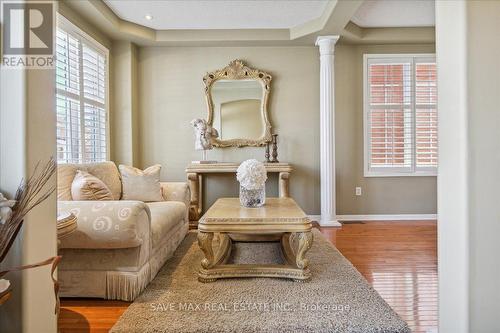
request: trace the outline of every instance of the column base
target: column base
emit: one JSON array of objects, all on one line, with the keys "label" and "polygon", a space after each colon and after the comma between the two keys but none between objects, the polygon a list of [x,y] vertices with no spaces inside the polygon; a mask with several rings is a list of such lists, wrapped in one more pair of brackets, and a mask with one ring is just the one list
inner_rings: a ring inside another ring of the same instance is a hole
[{"label": "column base", "polygon": [[325,218],[321,217],[321,218],[319,221],[320,226],[325,227],[341,227],[342,225],[337,219],[327,218],[329,217]]}]

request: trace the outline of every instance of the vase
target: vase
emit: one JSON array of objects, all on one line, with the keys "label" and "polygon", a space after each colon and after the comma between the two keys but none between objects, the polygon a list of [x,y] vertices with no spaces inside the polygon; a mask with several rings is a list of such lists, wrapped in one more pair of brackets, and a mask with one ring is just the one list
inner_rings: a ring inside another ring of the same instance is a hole
[{"label": "vase", "polygon": [[251,207],[249,208],[259,207],[263,206],[265,203],[265,186],[259,189],[251,190],[245,188],[241,186],[240,187],[240,204],[245,207]]}]

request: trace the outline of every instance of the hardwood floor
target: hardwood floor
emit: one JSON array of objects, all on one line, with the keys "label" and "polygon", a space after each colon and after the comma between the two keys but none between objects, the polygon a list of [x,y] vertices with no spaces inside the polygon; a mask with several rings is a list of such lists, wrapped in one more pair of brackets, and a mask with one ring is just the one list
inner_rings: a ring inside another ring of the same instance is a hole
[{"label": "hardwood floor", "polygon": [[437,332],[438,296],[437,253],[437,226],[435,221],[406,221],[404,222],[387,222],[345,223],[341,229],[324,228],[320,231],[331,240],[347,259],[353,264],[384,299],[409,325],[413,332]]},{"label": "hardwood floor", "polygon": [[58,321],[59,333],[73,332],[78,333],[101,333],[108,332],[114,324],[128,307],[131,303],[127,302],[85,298],[63,298],[61,301],[61,309]]},{"label": "hardwood floor", "polygon": [[[434,221],[415,221],[395,222],[363,222],[345,223],[342,228],[320,228],[321,231],[363,275],[396,312],[409,324],[413,332],[437,332],[438,281],[437,276],[437,227]],[[59,332],[107,332],[131,303],[90,299],[61,299],[62,310],[59,319]]]}]

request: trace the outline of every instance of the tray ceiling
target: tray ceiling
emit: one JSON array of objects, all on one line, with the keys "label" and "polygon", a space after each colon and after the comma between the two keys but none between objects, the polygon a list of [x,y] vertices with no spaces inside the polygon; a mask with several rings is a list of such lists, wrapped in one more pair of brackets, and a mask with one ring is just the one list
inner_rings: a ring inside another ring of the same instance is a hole
[{"label": "tray ceiling", "polygon": [[352,21],[359,26],[365,28],[396,27],[426,27],[435,25],[435,0],[369,0],[364,2],[352,18]]},{"label": "tray ceiling", "polygon": [[[158,30],[183,29],[284,29],[296,26],[317,18],[324,13],[328,0],[285,0],[275,1],[247,0],[243,1],[239,0],[231,1],[222,0],[168,1],[148,1],[104,0],[107,5],[122,19]],[[147,14],[153,16],[151,20],[146,19]]]}]

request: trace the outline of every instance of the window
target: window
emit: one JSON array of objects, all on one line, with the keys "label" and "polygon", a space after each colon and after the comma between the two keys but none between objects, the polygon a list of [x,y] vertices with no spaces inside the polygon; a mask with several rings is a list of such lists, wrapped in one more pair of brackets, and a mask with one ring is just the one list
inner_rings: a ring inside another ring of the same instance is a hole
[{"label": "window", "polygon": [[434,55],[384,55],[364,54],[364,161],[364,176],[432,176],[437,174],[438,155],[437,144],[437,110],[436,106],[437,94],[436,64]]},{"label": "window", "polygon": [[108,128],[107,124],[108,110],[107,94],[108,84],[108,73],[107,64],[108,50],[103,47],[65,19],[59,15],[56,37],[56,77],[57,157],[58,163],[86,163],[103,161],[108,159]]}]

